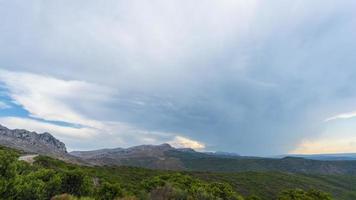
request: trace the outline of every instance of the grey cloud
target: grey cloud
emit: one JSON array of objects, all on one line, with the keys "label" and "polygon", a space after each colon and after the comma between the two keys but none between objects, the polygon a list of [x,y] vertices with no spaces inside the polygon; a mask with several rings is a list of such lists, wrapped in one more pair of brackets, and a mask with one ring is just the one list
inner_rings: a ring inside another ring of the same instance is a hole
[{"label": "grey cloud", "polygon": [[99,120],[117,120],[130,123],[140,128],[152,131],[176,132],[205,143],[212,150],[236,151],[245,154],[275,154],[290,151],[301,139],[320,133],[323,128],[323,119],[334,113],[356,107],[352,100],[356,98],[354,82],[356,71],[353,65],[356,61],[355,14],[356,3],[351,1],[296,1],[292,3],[284,1],[237,1],[231,4],[227,1],[206,1],[202,2],[176,1],[169,3],[162,1],[145,2],[139,1],[108,1],[100,5],[93,1],[36,1],[32,2],[24,1],[0,2],[0,15],[2,25],[0,29],[0,60],[1,68],[51,75],[65,79],[83,80],[107,86],[116,91],[112,99],[99,109],[78,103],[72,105],[86,115]]}]

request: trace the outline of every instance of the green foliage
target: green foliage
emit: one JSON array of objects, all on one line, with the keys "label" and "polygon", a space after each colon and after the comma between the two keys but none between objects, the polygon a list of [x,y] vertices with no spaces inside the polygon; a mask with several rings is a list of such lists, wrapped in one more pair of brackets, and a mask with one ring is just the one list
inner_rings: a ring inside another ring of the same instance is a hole
[{"label": "green foliage", "polygon": [[94,200],[94,198],[88,197],[78,197],[80,198],[67,194],[60,194],[62,195],[58,195],[51,198],[51,200]]},{"label": "green foliage", "polygon": [[40,200],[45,199],[45,192],[46,194],[45,187],[45,183],[39,179],[36,179],[34,175],[32,174],[28,174],[30,175],[16,177],[14,184],[13,194],[11,195],[13,199],[22,200],[31,200],[36,199]]},{"label": "green foliage", "polygon": [[[247,196],[244,200],[268,200],[272,199],[285,200],[331,200],[331,196],[321,191],[329,191],[336,195],[341,200],[351,200],[356,199],[356,192],[354,186],[356,182],[356,177],[305,175],[268,172],[230,173],[182,172],[152,170],[133,167],[88,167],[69,164],[62,161],[43,156],[37,157],[33,165],[18,160],[19,152],[0,147],[0,200],[74,200],[111,200],[115,199],[128,200],[243,200],[241,193]],[[296,185],[304,190],[287,190],[281,193],[284,189],[296,188]],[[310,190],[316,188],[321,190]],[[259,196],[248,196],[254,194]]]},{"label": "green foliage", "polygon": [[314,190],[306,191],[299,189],[295,189],[291,190],[288,190],[284,191],[279,195],[278,200],[332,200],[332,198],[327,194],[323,192]]},{"label": "green foliage", "polygon": [[86,196],[91,194],[93,189],[93,182],[90,178],[90,177],[85,174],[85,172],[79,169],[74,169],[76,170],[65,171],[63,172],[62,177],[61,185],[62,191],[71,194],[78,196]]},{"label": "green foliage", "polygon": [[9,179],[13,178],[16,174],[16,163],[15,161],[17,160],[18,154],[15,153],[10,151],[0,150],[0,178],[7,179]]},{"label": "green foliage", "polygon": [[33,173],[33,179],[37,179],[43,181],[41,182],[45,183],[44,194],[45,199],[49,199],[54,196],[62,193],[61,187],[62,185],[62,176],[53,170],[47,169],[39,169],[39,170]]},{"label": "green foliage", "polygon": [[261,198],[255,195],[251,195],[247,197],[246,196],[245,200],[261,200]]},{"label": "green foliage", "polygon": [[114,184],[109,183],[105,182],[103,183],[102,183],[98,190],[97,195],[96,195],[98,200],[112,200],[123,196],[123,191],[120,185],[116,183]]},{"label": "green foliage", "polygon": [[0,152],[0,197],[1,197],[5,199],[10,196],[13,189],[14,182],[16,175],[17,166],[16,163],[17,158],[18,154],[13,152],[1,149]]},{"label": "green foliage", "polygon": [[18,161],[19,154],[17,152],[6,149],[0,149],[0,199],[25,200],[45,200],[50,199],[54,196],[63,193],[69,193],[77,196],[90,195],[93,188],[91,180],[87,174],[79,169],[73,170],[67,170],[70,168],[65,168],[65,170],[59,170],[47,169],[41,166],[32,166],[22,161]]},{"label": "green foliage", "polygon": [[150,193],[152,200],[159,196],[163,196],[167,199],[213,199],[236,200],[243,198],[237,194],[229,184],[223,183],[207,183],[193,177],[177,173],[177,174],[158,176],[143,181],[142,184],[143,188]]},{"label": "green foliage", "polygon": [[209,185],[208,186],[207,191],[213,195],[215,197],[226,200],[235,200],[242,199],[233,189],[231,186],[226,183],[213,183]]},{"label": "green foliage", "polygon": [[307,192],[310,197],[315,200],[332,200],[332,198],[330,194],[317,190],[313,189],[311,190],[310,190]]}]

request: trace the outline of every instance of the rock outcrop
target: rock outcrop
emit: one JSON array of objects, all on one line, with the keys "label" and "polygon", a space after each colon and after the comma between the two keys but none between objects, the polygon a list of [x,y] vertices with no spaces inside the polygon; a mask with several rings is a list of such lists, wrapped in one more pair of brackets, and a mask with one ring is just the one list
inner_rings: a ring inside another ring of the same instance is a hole
[{"label": "rock outcrop", "polygon": [[66,154],[67,152],[65,144],[57,139],[49,133],[44,133],[40,134],[21,129],[16,129],[12,130],[0,125],[0,145],[6,146],[12,148],[18,149],[28,153],[34,153],[46,155],[59,155]]},{"label": "rock outcrop", "polygon": [[41,134],[34,132],[29,131],[22,129],[9,129],[1,125],[0,126],[0,145],[3,146],[15,149],[22,151],[24,155],[33,154],[43,155],[48,156],[62,160],[68,162],[76,164],[87,165],[91,165],[78,157],[76,157],[69,154],[64,143],[57,139],[49,133],[41,133]]}]

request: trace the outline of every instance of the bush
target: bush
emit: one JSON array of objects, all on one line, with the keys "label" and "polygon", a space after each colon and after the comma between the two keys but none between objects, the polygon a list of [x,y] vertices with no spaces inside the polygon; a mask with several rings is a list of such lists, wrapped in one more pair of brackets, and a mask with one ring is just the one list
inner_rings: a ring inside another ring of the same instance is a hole
[{"label": "bush", "polygon": [[5,199],[9,199],[11,196],[13,192],[13,187],[15,178],[17,174],[17,167],[16,163],[18,155],[17,154],[10,151],[0,150],[0,197],[4,198]]},{"label": "bush", "polygon": [[78,198],[68,194],[61,194],[63,195],[58,195],[50,199],[53,200],[95,200],[92,198],[88,197],[84,197]]},{"label": "bush", "polygon": [[186,175],[182,175],[178,173],[170,175],[158,176],[149,179],[142,182],[142,187],[148,192],[150,192],[151,199],[161,199],[160,196],[164,199],[203,199],[210,200],[216,199],[231,200],[239,200],[243,198],[237,194],[229,184],[223,183],[206,183],[199,180]]},{"label": "bush", "polygon": [[288,190],[284,191],[278,196],[278,200],[332,200],[331,196],[323,192],[314,190],[305,191],[300,189],[294,189],[292,190]]},{"label": "bush", "polygon": [[242,197],[236,194],[236,193],[230,185],[225,183],[211,183],[213,184],[209,184],[207,190],[209,193],[213,194],[213,196],[221,199],[228,200],[238,200],[242,199]]},{"label": "bush", "polygon": [[45,183],[42,181],[38,179],[34,178],[33,174],[28,174],[30,175],[23,176],[19,176],[15,179],[13,192],[12,197],[12,199],[17,200],[35,200],[33,199],[40,200],[44,200],[46,199],[45,194]]},{"label": "bush", "polygon": [[98,188],[97,196],[96,194],[98,200],[112,200],[123,196],[123,191],[120,185],[118,184],[112,184],[105,182],[100,186],[99,190]]},{"label": "bush", "polygon": [[93,183],[92,181],[82,170],[76,169],[77,170],[72,170],[63,172],[62,176],[61,187],[61,192],[71,194],[77,196],[88,196],[92,194],[93,187]]},{"label": "bush", "polygon": [[45,169],[40,169],[34,173],[33,174],[33,178],[36,179],[43,181],[45,184],[45,188],[44,195],[46,199],[49,199],[54,196],[62,193],[61,189],[62,183],[61,177],[58,173],[53,170]]}]

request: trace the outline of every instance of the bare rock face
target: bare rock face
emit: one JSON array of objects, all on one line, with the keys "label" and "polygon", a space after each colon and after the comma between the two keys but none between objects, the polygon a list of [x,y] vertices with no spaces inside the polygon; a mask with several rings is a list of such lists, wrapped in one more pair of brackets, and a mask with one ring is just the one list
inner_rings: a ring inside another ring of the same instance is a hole
[{"label": "bare rock face", "polygon": [[0,125],[0,145],[1,145],[20,150],[30,153],[35,153],[45,155],[65,155],[67,152],[65,144],[54,137],[50,133],[46,133],[38,134],[38,133],[20,129],[16,129],[12,130]]}]

